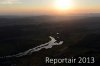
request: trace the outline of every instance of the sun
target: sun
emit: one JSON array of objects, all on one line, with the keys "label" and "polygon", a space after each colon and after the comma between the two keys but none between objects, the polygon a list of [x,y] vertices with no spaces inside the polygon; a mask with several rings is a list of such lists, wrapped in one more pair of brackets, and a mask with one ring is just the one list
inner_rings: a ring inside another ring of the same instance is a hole
[{"label": "sun", "polygon": [[70,0],[55,0],[54,7],[59,10],[67,10],[72,8],[73,6],[73,2]]}]

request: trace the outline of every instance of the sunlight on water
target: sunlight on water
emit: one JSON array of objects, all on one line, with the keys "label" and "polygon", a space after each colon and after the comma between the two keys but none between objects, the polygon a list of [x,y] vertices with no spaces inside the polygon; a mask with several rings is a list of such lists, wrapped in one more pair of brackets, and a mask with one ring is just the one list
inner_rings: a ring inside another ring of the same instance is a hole
[{"label": "sunlight on water", "polygon": [[42,49],[47,49],[51,48],[55,45],[59,45],[63,44],[63,41],[57,42],[55,41],[57,41],[54,37],[50,36],[49,37],[51,40],[49,42],[45,43],[33,48],[28,50],[24,52],[19,53],[14,55],[5,56],[1,57],[0,58],[5,58],[18,57],[22,57],[23,56],[32,54],[34,52],[40,51]]}]

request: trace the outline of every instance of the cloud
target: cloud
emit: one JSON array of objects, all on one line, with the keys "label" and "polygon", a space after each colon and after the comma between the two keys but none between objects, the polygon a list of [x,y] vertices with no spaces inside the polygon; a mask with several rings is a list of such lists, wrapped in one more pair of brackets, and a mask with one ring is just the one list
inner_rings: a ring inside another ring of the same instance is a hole
[{"label": "cloud", "polygon": [[38,5],[46,3],[44,2],[48,2],[50,1],[42,0],[0,0],[0,4],[4,4],[4,5],[8,4],[6,5],[11,4],[21,4],[24,5],[22,4],[29,5]]},{"label": "cloud", "polygon": [[0,4],[19,4],[22,3],[18,0],[0,0]]}]

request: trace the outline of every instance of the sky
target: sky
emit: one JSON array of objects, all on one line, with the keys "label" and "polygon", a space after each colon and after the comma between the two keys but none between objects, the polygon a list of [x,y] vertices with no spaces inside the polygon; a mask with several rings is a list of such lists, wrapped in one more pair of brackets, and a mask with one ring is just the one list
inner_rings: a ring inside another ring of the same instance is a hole
[{"label": "sky", "polygon": [[[16,14],[14,15],[19,14],[51,14],[62,13],[58,11],[60,11],[60,9],[57,10],[54,6],[53,6],[55,2],[56,1],[58,0],[0,0],[0,15],[12,14]],[[100,13],[100,0],[71,0],[73,3],[73,8],[70,9],[65,11],[67,13],[88,13],[89,12]]]}]

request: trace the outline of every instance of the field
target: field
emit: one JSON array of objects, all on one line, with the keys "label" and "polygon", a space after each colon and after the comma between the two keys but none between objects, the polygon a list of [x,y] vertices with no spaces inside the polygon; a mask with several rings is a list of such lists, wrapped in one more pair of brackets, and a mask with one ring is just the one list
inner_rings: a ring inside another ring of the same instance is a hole
[{"label": "field", "polygon": [[[52,36],[58,40],[58,42],[60,41],[64,41],[64,43],[63,44],[59,46],[55,46],[50,49],[43,49],[37,52],[35,52],[30,55],[18,58],[6,58],[0,59],[0,66],[64,66],[69,65],[67,66],[71,66],[74,64],[54,64],[56,65],[50,64],[46,64],[45,61],[45,57],[58,58],[63,58],[68,57],[66,58],[75,57],[95,57],[95,61],[94,65],[98,64],[99,64],[100,60],[100,16],[93,16],[95,15],[89,16],[85,16],[86,15],[82,16],[69,16],[71,17],[66,16],[62,17],[48,16],[0,16],[0,55],[1,57],[4,56],[16,54],[22,52],[23,52],[29,49],[37,46],[41,44],[43,44],[49,41],[49,36]],[[81,64],[81,66],[84,65],[82,66],[86,65],[87,66],[92,65],[94,64]],[[78,65],[80,66],[80,64],[75,64],[78,66]],[[57,34],[58,33],[60,34]]]}]

